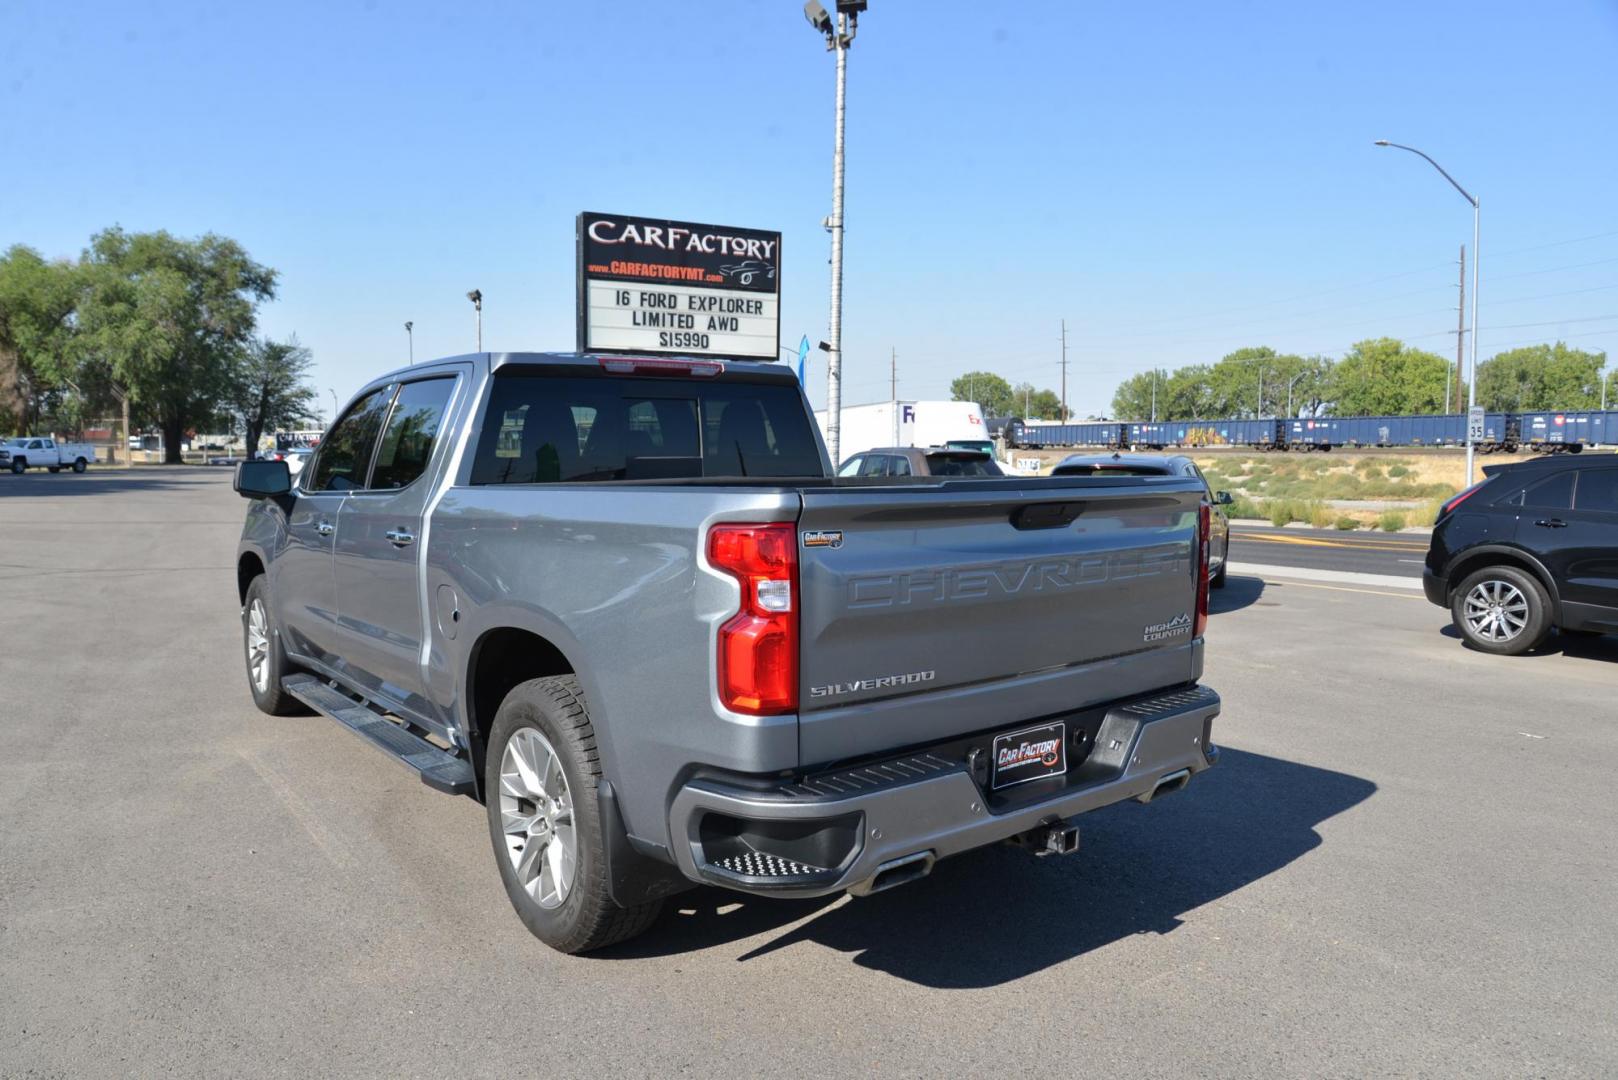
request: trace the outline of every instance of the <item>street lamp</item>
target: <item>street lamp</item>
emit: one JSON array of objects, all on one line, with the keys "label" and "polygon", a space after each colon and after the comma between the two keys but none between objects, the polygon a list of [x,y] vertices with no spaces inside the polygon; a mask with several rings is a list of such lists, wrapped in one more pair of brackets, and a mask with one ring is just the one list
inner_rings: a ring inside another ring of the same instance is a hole
[{"label": "street lamp", "polygon": [[338,417],[339,402],[334,388],[329,388],[329,392],[333,398],[334,408],[333,412],[332,423],[335,424]]},{"label": "street lamp", "polygon": [[466,294],[468,299],[473,303],[476,313],[476,329],[477,352],[482,353],[481,315],[483,295],[479,289],[474,289]]},{"label": "street lamp", "polygon": [[828,51],[836,52],[836,87],[833,196],[832,212],[823,222],[831,235],[831,273],[829,331],[829,346],[826,441],[831,460],[837,463],[840,452],[842,268],[845,104],[847,51],[856,36],[858,16],[867,8],[867,0],[835,0],[836,21],[818,0],[806,0],[804,14],[811,26],[825,37]]},{"label": "street lamp", "polygon": [[[1480,200],[1465,189],[1427,154],[1417,149],[1385,140],[1376,140],[1374,145],[1401,149],[1420,156],[1435,168],[1472,206],[1474,213],[1474,231],[1472,261],[1473,275],[1472,290],[1471,347],[1470,353],[1468,402],[1469,411],[1476,406],[1478,333],[1477,314],[1481,272],[1479,241]],[[1474,473],[1475,448],[1469,415],[1467,428],[1466,455],[1467,485],[1472,484]]]},{"label": "street lamp", "polygon": [[404,327],[407,333],[407,337],[409,345],[409,362],[412,367],[413,365],[413,321],[404,321]]}]

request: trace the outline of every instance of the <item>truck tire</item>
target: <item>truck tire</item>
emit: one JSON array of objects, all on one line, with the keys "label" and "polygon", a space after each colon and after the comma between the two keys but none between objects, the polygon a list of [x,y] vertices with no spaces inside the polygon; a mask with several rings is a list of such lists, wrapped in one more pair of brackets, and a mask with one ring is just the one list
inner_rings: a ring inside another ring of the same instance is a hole
[{"label": "truck tire", "polygon": [[511,689],[500,706],[490,732],[485,762],[485,792],[490,834],[503,884],[519,917],[535,936],[558,951],[576,955],[632,938],[649,928],[661,910],[661,900],[624,908],[612,901],[608,888],[605,841],[597,790],[603,777],[594,732],[579,682],[571,675],[533,679]]},{"label": "truck tire", "polygon": [[11,463],[10,467],[13,474],[20,475],[26,472],[27,465],[25,459],[18,458],[14,458]]},{"label": "truck tire", "polygon": [[1220,570],[1210,578],[1209,584],[1211,589],[1221,589],[1225,587],[1227,582],[1228,560],[1229,556],[1227,551],[1226,561],[1221,563]]},{"label": "truck tire", "polygon": [[87,462],[85,458],[79,457],[74,462],[72,468],[74,473],[81,474],[85,472],[87,468]]},{"label": "truck tire", "polygon": [[308,715],[311,710],[296,698],[282,689],[281,679],[292,670],[285,658],[278,630],[270,616],[266,579],[261,573],[249,584],[242,610],[244,651],[248,681],[255,705],[264,713],[274,716]]},{"label": "truck tire", "polygon": [[1531,574],[1515,567],[1503,565],[1483,568],[1467,576],[1451,596],[1452,621],[1456,629],[1471,646],[1481,651],[1497,655],[1519,655],[1539,646],[1551,629],[1549,596],[1539,581]]}]

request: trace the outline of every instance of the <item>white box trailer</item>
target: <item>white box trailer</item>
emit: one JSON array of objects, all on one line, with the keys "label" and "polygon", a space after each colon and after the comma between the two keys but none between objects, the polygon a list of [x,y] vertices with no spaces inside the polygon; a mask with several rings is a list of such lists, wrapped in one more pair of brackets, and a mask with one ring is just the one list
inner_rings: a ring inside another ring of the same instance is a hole
[{"label": "white box trailer", "polygon": [[[841,411],[840,456],[843,460],[869,449],[888,446],[915,447],[943,446],[952,441],[983,442],[989,441],[980,406],[975,402],[901,400],[843,407]],[[826,429],[827,414],[824,410],[814,413],[823,435]]]}]

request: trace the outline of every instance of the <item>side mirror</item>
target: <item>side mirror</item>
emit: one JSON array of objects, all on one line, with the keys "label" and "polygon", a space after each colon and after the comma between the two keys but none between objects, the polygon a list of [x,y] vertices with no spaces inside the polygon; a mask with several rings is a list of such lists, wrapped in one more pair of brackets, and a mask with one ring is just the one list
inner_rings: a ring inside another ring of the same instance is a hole
[{"label": "side mirror", "polygon": [[1227,491],[1220,491],[1215,493],[1214,500],[1216,504],[1223,505],[1231,505],[1234,501],[1233,496]]},{"label": "side mirror", "polygon": [[234,490],[244,498],[266,498],[289,494],[291,489],[291,478],[289,466],[285,461],[242,461],[237,465],[233,483]]}]

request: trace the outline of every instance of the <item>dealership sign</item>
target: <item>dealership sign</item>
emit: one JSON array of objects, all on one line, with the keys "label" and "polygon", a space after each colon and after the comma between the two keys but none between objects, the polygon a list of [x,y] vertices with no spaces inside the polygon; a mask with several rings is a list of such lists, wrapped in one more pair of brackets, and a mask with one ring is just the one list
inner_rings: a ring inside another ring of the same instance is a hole
[{"label": "dealership sign", "polygon": [[768,231],[586,212],[578,216],[578,347],[580,351],[686,355],[772,361],[778,357],[781,233]]}]

